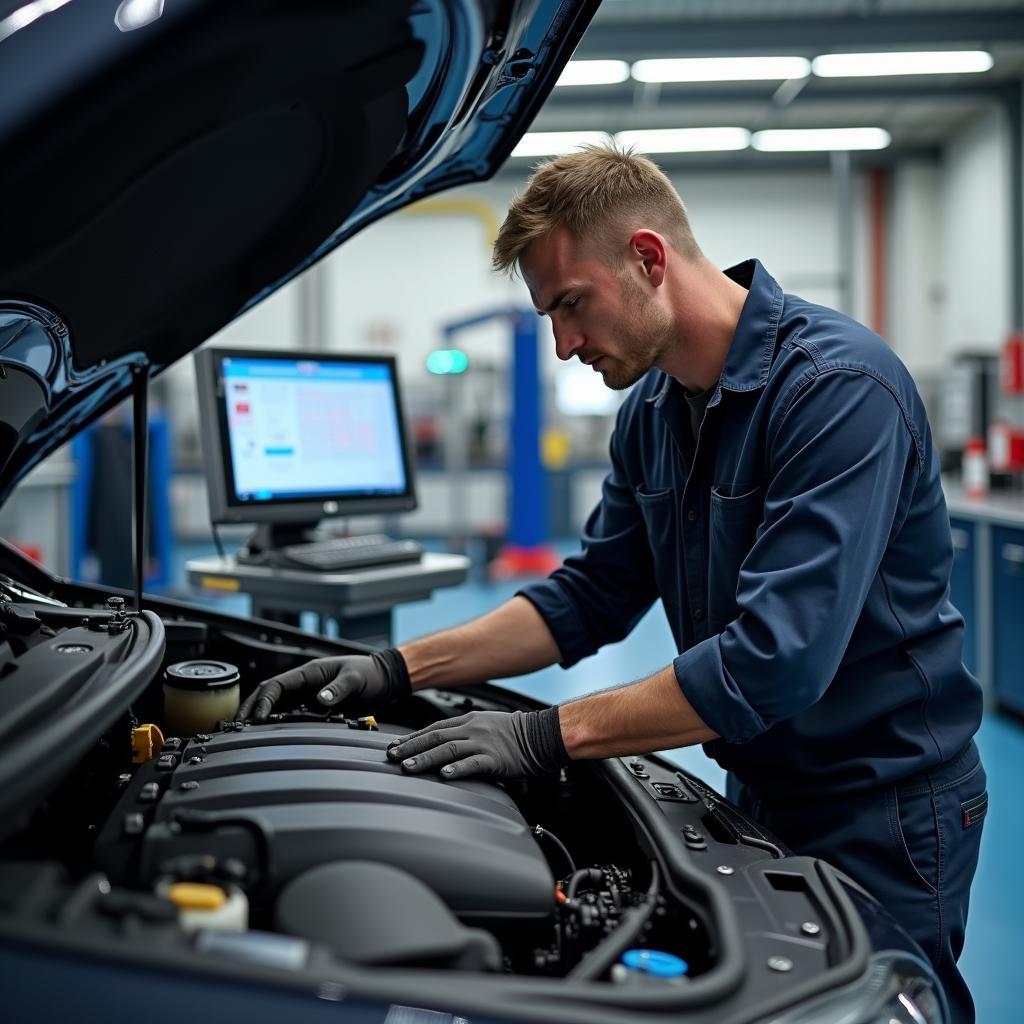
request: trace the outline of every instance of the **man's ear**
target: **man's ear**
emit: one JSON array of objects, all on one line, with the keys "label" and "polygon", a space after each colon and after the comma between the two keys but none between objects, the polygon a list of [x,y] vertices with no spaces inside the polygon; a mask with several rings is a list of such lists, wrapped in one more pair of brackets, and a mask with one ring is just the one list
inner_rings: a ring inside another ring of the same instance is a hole
[{"label": "man's ear", "polygon": [[637,229],[630,238],[629,247],[629,256],[631,261],[639,261],[643,272],[653,287],[659,287],[663,282],[667,268],[667,243],[663,236],[651,229]]}]

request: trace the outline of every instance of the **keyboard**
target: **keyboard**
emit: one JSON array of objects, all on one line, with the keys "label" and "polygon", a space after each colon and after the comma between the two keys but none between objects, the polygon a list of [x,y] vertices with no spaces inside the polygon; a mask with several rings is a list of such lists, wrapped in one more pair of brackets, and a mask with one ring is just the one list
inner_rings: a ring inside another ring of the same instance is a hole
[{"label": "keyboard", "polygon": [[288,545],[275,552],[274,562],[282,567],[291,567],[320,572],[343,571],[366,567],[419,561],[423,553],[422,547],[412,540],[397,540],[378,533],[359,536],[334,538],[293,545]]}]

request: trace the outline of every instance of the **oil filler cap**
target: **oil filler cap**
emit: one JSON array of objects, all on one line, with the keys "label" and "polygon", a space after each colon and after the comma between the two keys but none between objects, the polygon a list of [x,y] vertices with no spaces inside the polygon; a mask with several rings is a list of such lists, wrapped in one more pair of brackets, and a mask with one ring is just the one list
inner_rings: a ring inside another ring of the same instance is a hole
[{"label": "oil filler cap", "polygon": [[648,949],[631,949],[622,954],[621,963],[629,970],[650,975],[656,977],[669,979],[682,977],[686,975],[689,969],[688,962],[672,954],[663,951]]}]

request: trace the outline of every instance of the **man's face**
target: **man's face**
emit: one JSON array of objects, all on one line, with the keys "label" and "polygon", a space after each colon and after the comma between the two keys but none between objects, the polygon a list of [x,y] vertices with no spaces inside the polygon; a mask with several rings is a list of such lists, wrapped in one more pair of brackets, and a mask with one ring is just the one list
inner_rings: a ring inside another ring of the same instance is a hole
[{"label": "man's face", "polygon": [[627,262],[617,271],[597,256],[583,253],[566,228],[558,228],[549,236],[529,245],[519,264],[537,312],[551,316],[558,358],[568,361],[573,355],[602,374],[605,384],[616,391],[628,388],[659,363],[672,344],[672,321],[637,279],[638,271]]}]

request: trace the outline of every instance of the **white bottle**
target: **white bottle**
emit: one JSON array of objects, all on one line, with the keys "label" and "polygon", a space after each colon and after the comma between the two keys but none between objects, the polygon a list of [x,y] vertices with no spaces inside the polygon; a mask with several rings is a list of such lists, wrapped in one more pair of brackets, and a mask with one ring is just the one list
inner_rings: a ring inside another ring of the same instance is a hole
[{"label": "white bottle", "polygon": [[964,491],[967,499],[974,500],[982,500],[988,496],[989,472],[985,443],[981,438],[973,437],[968,439],[964,452],[962,466]]}]

